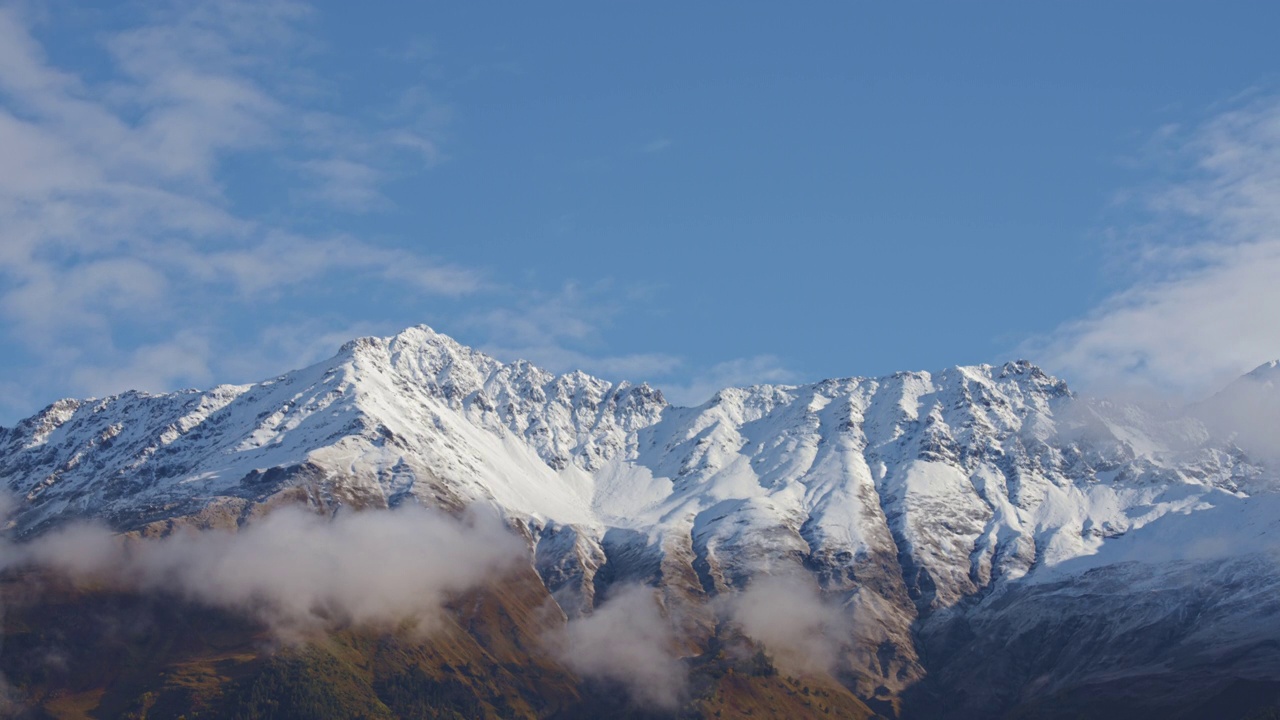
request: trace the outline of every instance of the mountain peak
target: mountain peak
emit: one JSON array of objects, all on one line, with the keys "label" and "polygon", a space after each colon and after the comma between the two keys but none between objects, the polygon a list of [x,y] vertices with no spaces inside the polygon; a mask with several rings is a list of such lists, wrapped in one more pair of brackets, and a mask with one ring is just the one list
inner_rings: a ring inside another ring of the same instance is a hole
[{"label": "mountain peak", "polygon": [[1270,382],[1280,378],[1280,360],[1272,360],[1262,364],[1243,376],[1256,381]]},{"label": "mountain peak", "polygon": [[[465,393],[476,390],[505,365],[499,361],[425,325],[415,325],[389,337],[361,337],[342,345],[337,357],[342,360],[349,360],[356,370],[358,376],[367,376],[371,373],[391,372],[411,381],[454,391],[465,387]],[[542,372],[530,367],[531,371]]]},{"label": "mountain peak", "polygon": [[[1274,488],[1274,473],[1235,449],[1249,436],[1206,437],[1132,407],[1079,405],[1063,383],[1026,360],[802,384],[726,388],[698,408],[673,408],[649,385],[613,384],[580,371],[557,375],[522,361],[504,363],[421,324],[389,337],[352,339],[333,359],[252,385],[165,394],[126,393],[96,401],[61,400],[0,437],[0,484],[20,500],[9,533],[27,536],[75,517],[100,519],[122,530],[169,533],[183,524],[233,527],[278,503],[299,500],[327,512],[418,503],[452,510],[474,505],[496,509],[532,543],[534,568],[567,616],[588,608],[616,583],[653,580],[674,600],[714,601],[772,573],[812,572],[814,585],[843,597],[862,646],[892,649],[848,666],[894,693],[921,676],[914,641],[945,636],[925,624],[1030,598],[1023,606],[1036,613],[1068,574],[1088,569],[1091,581],[1123,589],[1133,560],[1164,562],[1153,547],[1247,554],[1274,518],[1273,501],[1257,512],[1262,521],[1222,542],[1220,530],[1239,526],[1229,504]],[[1098,622],[1061,623],[1059,643],[1075,642],[1081,627],[1094,628],[1091,645],[1117,644]],[[1170,618],[1200,617],[1201,597],[1193,595],[1189,613],[1170,605]],[[979,655],[998,655],[1010,642],[996,635]],[[1246,406],[1247,428],[1276,426]],[[1280,379],[1280,363],[1267,363],[1250,375]],[[1250,401],[1272,396],[1241,383],[1235,391]],[[1099,617],[1092,589],[1079,617]],[[1146,624],[1151,604],[1136,603]],[[1205,534],[1181,540],[1187,527]],[[1252,577],[1257,563],[1239,564]],[[1118,595],[1119,612],[1133,603]]]},{"label": "mountain peak", "polygon": [[1249,406],[1261,404],[1274,404],[1273,392],[1280,387],[1280,360],[1273,360],[1264,363],[1235,379],[1199,405],[1204,406],[1215,406],[1218,411],[1228,409],[1232,405],[1240,405]]},{"label": "mountain peak", "polygon": [[339,351],[339,355],[367,352],[378,352],[394,347],[401,351],[411,349],[422,350],[433,349],[454,352],[472,350],[451,337],[437,331],[425,324],[419,324],[407,328],[389,337],[373,336],[364,336],[353,339],[343,344]]},{"label": "mountain peak", "polygon": [[419,324],[406,328],[391,338],[396,343],[426,346],[460,348],[464,346],[452,337],[440,332],[425,324]]}]

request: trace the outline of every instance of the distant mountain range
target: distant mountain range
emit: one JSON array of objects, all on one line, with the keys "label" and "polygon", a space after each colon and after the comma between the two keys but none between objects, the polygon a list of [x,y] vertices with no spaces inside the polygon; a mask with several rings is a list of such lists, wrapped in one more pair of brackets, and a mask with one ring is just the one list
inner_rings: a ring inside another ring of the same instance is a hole
[{"label": "distant mountain range", "polygon": [[[824,692],[851,693],[847,712],[930,718],[1043,717],[1267,717],[1280,692],[1280,477],[1267,458],[1268,418],[1280,418],[1279,366],[1266,364],[1195,409],[1202,417],[1078,397],[1066,384],[1027,362],[722,390],[700,407],[675,407],[649,385],[614,384],[579,372],[556,376],[522,361],[506,364],[421,325],[389,338],[358,338],[324,362],[256,384],[158,394],[132,392],[96,400],[61,400],[0,434],[0,480],[17,499],[7,530],[14,539],[34,538],[73,519],[100,519],[118,532],[160,537],[182,527],[235,528],[270,506],[297,502],[327,513],[420,504],[455,512],[478,506],[494,509],[529,543],[532,570],[525,591],[553,598],[566,619],[587,616],[616,588],[637,583],[656,587],[692,667],[703,667],[724,637],[717,602],[766,577],[800,578],[849,621]],[[1218,422],[1238,405],[1265,427]],[[512,716],[554,715],[530,705]],[[711,706],[694,703],[679,711],[691,717]]]}]

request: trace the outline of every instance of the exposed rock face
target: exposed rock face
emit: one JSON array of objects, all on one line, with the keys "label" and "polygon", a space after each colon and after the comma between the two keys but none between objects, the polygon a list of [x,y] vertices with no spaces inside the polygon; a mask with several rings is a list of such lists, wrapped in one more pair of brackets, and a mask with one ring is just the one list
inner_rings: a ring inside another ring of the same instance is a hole
[{"label": "exposed rock face", "polygon": [[[1274,658],[1253,641],[1280,639],[1267,594],[1276,588],[1275,543],[1263,533],[1241,535],[1240,526],[1280,528],[1280,509],[1270,500],[1275,474],[1194,419],[1156,417],[1138,408],[1076,398],[1063,383],[1025,362],[784,386],[726,389],[698,408],[674,407],[648,385],[613,384],[581,373],[556,376],[522,362],[505,364],[421,326],[387,339],[365,338],[349,343],[331,360],[257,384],[159,395],[129,393],[101,400],[62,400],[0,435],[0,479],[21,500],[12,530],[21,536],[73,517],[97,517],[128,531],[187,516],[245,517],[271,499],[293,494],[321,507],[379,507],[414,501],[455,509],[479,502],[496,508],[527,532],[543,582],[569,616],[588,611],[615,583],[657,583],[684,612],[691,634],[709,633],[713,623],[700,607],[766,573],[807,572],[854,620],[839,676],[865,698],[890,697],[917,685],[921,698],[966,687],[968,701],[946,708],[957,716],[1022,704],[1128,673],[1171,672],[1229,654],[1257,678],[1280,678]],[[1195,549],[1190,554],[1163,553],[1168,526],[1180,529],[1172,544]]]}]

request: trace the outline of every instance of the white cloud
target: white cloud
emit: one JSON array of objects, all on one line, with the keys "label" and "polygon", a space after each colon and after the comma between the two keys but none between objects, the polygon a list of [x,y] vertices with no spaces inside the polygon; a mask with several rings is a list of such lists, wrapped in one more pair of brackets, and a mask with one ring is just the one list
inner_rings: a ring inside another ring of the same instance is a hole
[{"label": "white cloud", "polygon": [[344,209],[360,212],[386,207],[390,203],[382,194],[379,188],[384,179],[383,173],[368,164],[341,158],[302,161],[299,166],[313,179],[314,186],[303,193],[304,197],[316,201],[325,202]]},{"label": "white cloud", "polygon": [[1151,222],[1139,228],[1130,287],[1108,299],[1085,318],[1064,324],[1051,336],[1028,343],[1022,350],[1081,385],[1097,387],[1136,385],[1185,394],[1202,394],[1280,354],[1277,310],[1280,306],[1280,140],[1280,102],[1275,98],[1256,98],[1185,133],[1167,129],[1161,135],[1181,176],[1139,196],[1151,214]]},{"label": "white cloud", "polygon": [[[108,62],[101,73],[83,77],[51,63],[34,34],[30,17],[11,5],[0,11],[0,334],[34,358],[32,384],[49,383],[59,394],[123,390],[133,386],[160,388],[207,382],[226,356],[259,352],[252,318],[272,315],[272,304],[363,281],[379,286],[389,284],[415,295],[454,297],[482,289],[480,274],[409,250],[379,245],[334,233],[316,235],[240,212],[228,193],[239,179],[225,175],[226,161],[250,153],[265,163],[275,158],[303,199],[322,208],[365,212],[388,204],[381,187],[391,177],[428,166],[440,157],[434,134],[447,120],[447,107],[419,89],[408,98],[392,98],[390,111],[378,118],[344,117],[314,108],[318,80],[295,68],[314,47],[300,27],[311,13],[305,4],[284,1],[246,2],[232,0],[145,6],[143,21],[98,36]],[[229,328],[239,347],[225,346]]]},{"label": "white cloud", "polygon": [[798,576],[773,576],[759,578],[743,591],[728,598],[727,603],[730,617],[740,626],[745,634],[764,645],[779,668],[789,674],[829,673],[835,671],[842,649],[854,632],[848,615],[837,605],[826,601],[820,596],[811,579]]},{"label": "white cloud", "polygon": [[272,361],[277,364],[270,368],[262,358],[246,358],[235,369],[237,376],[249,378],[263,377],[272,372],[305,367],[333,356],[343,344],[355,338],[364,337],[387,337],[400,332],[403,328],[384,322],[341,322],[335,318],[304,318],[296,322],[275,324],[264,328],[261,334],[263,344],[274,349]]},{"label": "white cloud", "polygon": [[[0,414],[28,413],[51,397],[250,381],[316,358],[318,344],[297,339],[299,328],[328,341],[345,329],[392,333],[387,321],[448,323],[448,317],[386,316],[390,298],[413,314],[428,299],[437,305],[485,292],[456,326],[481,337],[480,347],[506,359],[525,358],[554,371],[583,370],[616,380],[661,382],[679,374],[695,378],[665,385],[679,400],[700,400],[726,384],[785,381],[791,377],[773,357],[739,359],[698,372],[677,354],[657,351],[616,352],[605,338],[617,315],[643,305],[632,290],[601,282],[542,292],[497,287],[481,273],[401,244],[379,243],[316,227],[316,214],[375,211],[392,205],[388,182],[444,161],[441,145],[454,109],[421,84],[391,92],[383,105],[365,105],[348,114],[333,112],[333,88],[307,70],[318,47],[305,31],[313,11],[304,3],[226,1],[139,5],[130,25],[100,32],[81,36],[103,60],[92,72],[78,73],[50,59],[37,39],[57,16],[52,10],[36,24],[19,7],[0,8],[0,333],[22,378],[21,391],[0,395]],[[257,210],[243,197],[273,190],[287,209]],[[370,320],[352,305],[376,295],[383,316]],[[243,170],[244,163],[264,168],[265,180]],[[656,152],[670,144],[660,137],[647,148]]]},{"label": "white cloud", "polygon": [[684,693],[687,680],[685,669],[676,656],[677,636],[670,622],[663,616],[654,589],[641,586],[625,586],[614,589],[609,599],[587,616],[571,620],[563,629],[546,638],[552,649],[566,665],[583,676],[609,680],[623,686],[636,702],[665,709],[675,709]]},{"label": "white cloud", "polygon": [[786,368],[780,359],[771,355],[760,355],[751,357],[734,359],[716,364],[704,371],[696,374],[686,382],[664,382],[659,384],[665,395],[671,402],[681,405],[695,406],[709,400],[717,391],[729,387],[741,387],[759,384],[789,384],[797,381],[795,374]]},{"label": "white cloud", "polygon": [[621,294],[637,305],[646,301],[645,291],[618,292],[611,282],[600,282],[589,286],[569,282],[553,293],[533,293],[506,305],[471,314],[463,324],[487,339],[480,344],[481,349],[503,360],[524,359],[553,372],[583,371],[613,380],[651,383],[660,388],[668,400],[678,405],[698,405],[723,388],[760,384],[788,384],[798,379],[777,356],[763,355],[727,360],[704,368],[693,365],[678,355],[660,352],[617,354],[596,351],[604,346],[603,335],[616,316],[631,307],[616,298]]},{"label": "white cloud", "polygon": [[186,330],[163,342],[140,346],[129,351],[126,362],[119,367],[103,368],[87,364],[73,371],[73,381],[92,395],[103,395],[125,388],[147,391],[164,391],[184,382],[198,386],[208,385],[214,377],[208,363],[211,341],[206,334],[193,330]]},{"label": "white cloud", "polygon": [[670,374],[683,364],[679,357],[665,353],[653,352],[616,355],[591,351],[603,345],[602,331],[622,309],[620,304],[608,299],[613,289],[610,283],[600,283],[590,286],[568,283],[553,293],[534,293],[510,305],[472,314],[464,323],[490,338],[481,349],[505,360],[525,359],[554,372],[581,370],[615,379],[637,381]]},{"label": "white cloud", "polygon": [[142,592],[164,592],[212,606],[250,612],[287,638],[351,623],[390,627],[412,619],[422,631],[432,630],[445,614],[444,603],[453,596],[498,580],[528,558],[526,545],[495,517],[475,517],[463,520],[413,505],[387,511],[344,512],[329,520],[297,507],[282,507],[236,531],[181,531],[162,538],[125,540],[96,525],[69,525],[21,545],[0,545],[0,568],[29,565],[63,573],[75,581]]}]

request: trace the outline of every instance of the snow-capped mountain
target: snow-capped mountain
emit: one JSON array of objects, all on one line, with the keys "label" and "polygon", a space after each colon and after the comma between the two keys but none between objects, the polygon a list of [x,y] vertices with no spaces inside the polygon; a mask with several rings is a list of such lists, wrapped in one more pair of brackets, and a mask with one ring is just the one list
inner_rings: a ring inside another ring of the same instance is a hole
[{"label": "snow-capped mountain", "polygon": [[[1280,518],[1274,471],[1198,420],[1077,397],[1065,383],[1024,362],[776,386],[724,389],[698,408],[675,407],[648,385],[613,384],[582,373],[553,375],[522,361],[506,364],[420,325],[392,337],[355,339],[330,360],[256,384],[163,394],[128,393],[100,400],[63,400],[0,434],[0,481],[20,500],[11,531],[29,535],[71,517],[101,517],[123,531],[164,532],[174,521],[234,525],[270,503],[301,499],[325,508],[392,506],[410,500],[453,509],[477,503],[495,507],[528,536],[545,586],[570,615],[590,609],[599,590],[632,579],[660,585],[669,602],[696,608],[765,574],[803,573],[840,601],[853,620],[842,677],[864,697],[892,697],[929,675],[960,684],[988,683],[973,699],[1029,702],[1027,693],[1113,680],[1124,672],[1155,672],[1162,651],[1177,648],[1183,657],[1280,638],[1280,627],[1257,630],[1270,616],[1231,594],[1209,592],[1193,569],[1211,563],[1214,579],[1261,598],[1280,586],[1274,556]],[[1144,661],[1118,670],[1089,650],[1148,627],[1164,633]],[[1028,676],[1046,663],[1005,652],[1034,641],[1057,646],[1050,680]],[[1023,684],[992,681],[993,663],[1016,664]],[[1187,608],[1217,622],[1212,643]],[[1273,673],[1280,665],[1268,656],[1254,670]],[[690,633],[706,624],[690,611]],[[1124,608],[1116,623],[1098,614]]]}]

